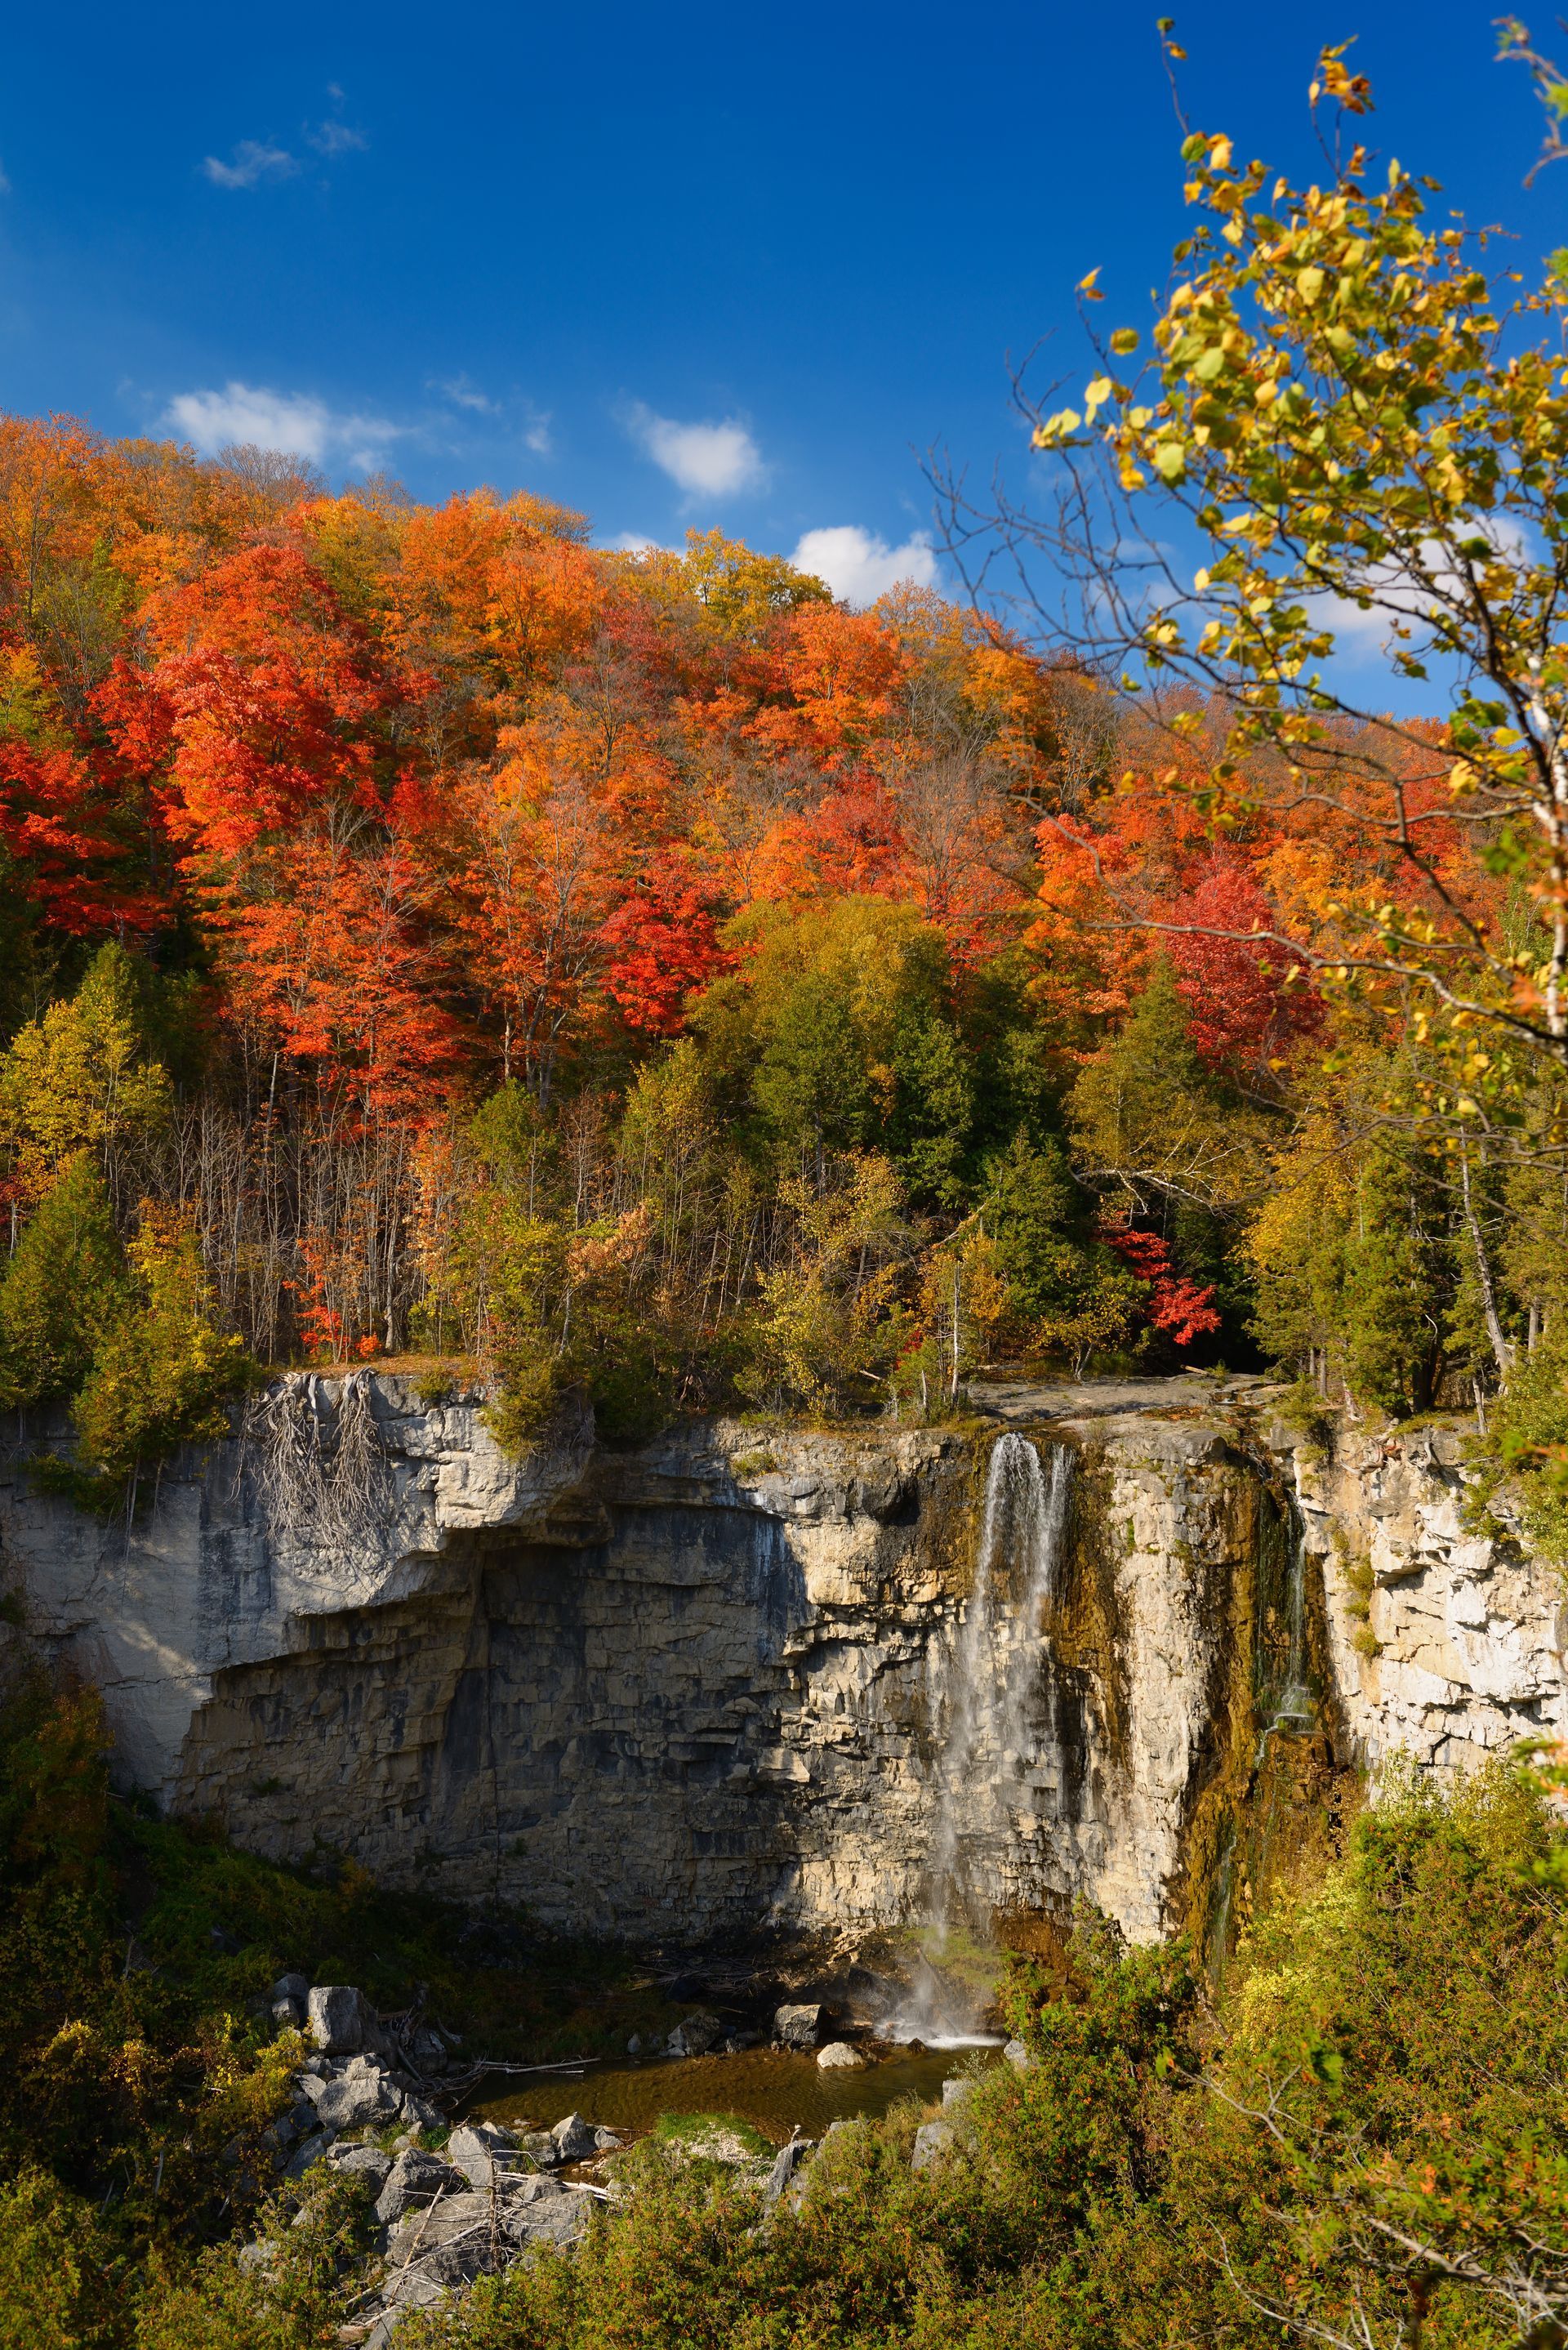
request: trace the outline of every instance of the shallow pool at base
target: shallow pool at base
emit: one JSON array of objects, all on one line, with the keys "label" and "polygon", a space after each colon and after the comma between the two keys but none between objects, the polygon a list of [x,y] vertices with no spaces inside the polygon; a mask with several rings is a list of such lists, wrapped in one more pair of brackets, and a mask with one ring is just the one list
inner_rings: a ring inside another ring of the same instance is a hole
[{"label": "shallow pool at base", "polygon": [[502,2088],[469,2108],[469,2116],[509,2126],[549,2126],[572,2109],[602,2126],[639,2134],[651,2130],[661,2115],[719,2112],[741,2115],[776,2145],[784,2143],[795,2129],[817,2138],[830,2121],[859,2115],[880,2116],[899,2099],[939,2100],[944,2079],[997,2057],[995,2048],[951,2048],[915,2053],[899,2047],[857,2071],[819,2069],[814,2056],[763,2048],[731,2055],[589,2066],[580,2077],[558,2074]]}]

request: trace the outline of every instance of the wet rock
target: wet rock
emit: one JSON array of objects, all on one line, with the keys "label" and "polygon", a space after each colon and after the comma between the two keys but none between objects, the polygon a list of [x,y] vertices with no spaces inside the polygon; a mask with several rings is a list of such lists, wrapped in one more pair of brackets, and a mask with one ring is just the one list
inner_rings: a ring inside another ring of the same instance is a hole
[{"label": "wet rock", "polygon": [[317,2048],[329,2055],[346,2055],[357,2053],[364,2046],[368,2027],[374,2020],[361,1991],[351,1986],[317,1985],[309,1990],[307,2001],[308,2025]]},{"label": "wet rock", "polygon": [[819,2068],[829,2070],[849,2070],[865,2068],[867,2060],[861,2052],[846,2042],[839,2041],[827,2043],[817,2052],[816,2061]]},{"label": "wet rock", "polygon": [[784,2004],[776,2009],[773,2021],[773,2037],[775,2043],[785,2048],[803,2050],[816,2046],[821,2037],[825,2010],[820,2002]]},{"label": "wet rock", "polygon": [[555,2143],[557,2160],[564,2163],[581,2161],[597,2151],[597,2131],[580,2114],[573,2113],[557,2123],[550,2134]]},{"label": "wet rock", "polygon": [[668,2053],[674,2057],[699,2055],[710,2053],[724,2036],[724,2027],[718,2018],[705,2012],[698,2012],[685,2018],[669,2035],[666,2044]]}]

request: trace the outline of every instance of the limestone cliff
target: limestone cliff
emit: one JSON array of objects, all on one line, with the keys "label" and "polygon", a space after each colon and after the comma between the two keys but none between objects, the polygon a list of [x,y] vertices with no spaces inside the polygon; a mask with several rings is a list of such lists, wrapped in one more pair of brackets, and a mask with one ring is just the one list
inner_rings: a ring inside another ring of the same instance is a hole
[{"label": "limestone cliff", "polygon": [[[866,1929],[927,1914],[947,1869],[972,1908],[1056,1911],[1081,1890],[1143,1938],[1181,1912],[1200,1845],[1246,1776],[1296,1496],[1318,1580],[1318,1676],[1333,1722],[1373,1761],[1403,1740],[1439,1766],[1564,1712],[1551,1579],[1497,1544],[1483,1559],[1455,1517],[1458,1472],[1433,1453],[1345,1451],[1326,1468],[1269,1421],[1267,1396],[1180,1383],[990,1394],[991,1427],[832,1434],[693,1422],[631,1452],[597,1448],[586,1418],[565,1420],[523,1465],[498,1452],[472,1391],[429,1402],[404,1378],[364,1372],[275,1382],[232,1442],[166,1472],[143,1515],[106,1527],[33,1492],[16,1450],[0,1475],[0,1539],[36,1637],[104,1688],[123,1773],[173,1805],[217,1814],[242,1842],[283,1857],[327,1843],[394,1882],[426,1883],[468,1900],[499,1894],[558,1924],[697,1939],[759,1928]],[[1026,1429],[1063,1497],[1049,1558],[1028,1567],[1017,1541],[983,1540],[995,1423]],[[1365,1532],[1374,1559],[1376,1658],[1356,1648],[1355,1554]]]}]

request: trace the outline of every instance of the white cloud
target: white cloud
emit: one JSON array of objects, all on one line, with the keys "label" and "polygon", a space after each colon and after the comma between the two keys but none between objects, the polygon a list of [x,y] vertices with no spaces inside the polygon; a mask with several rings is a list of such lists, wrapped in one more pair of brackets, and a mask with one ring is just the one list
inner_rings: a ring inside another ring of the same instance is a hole
[{"label": "white cloud", "polygon": [[244,140],[238,143],[232,151],[233,160],[226,163],[213,156],[206,157],[202,168],[212,183],[228,189],[251,189],[266,180],[283,179],[296,174],[300,168],[297,160],[288,151],[269,141]]},{"label": "white cloud", "polygon": [[680,488],[694,496],[722,497],[761,484],[766,470],[749,430],[736,418],[718,422],[684,423],[659,416],[639,401],[626,411],[627,429],[649,457]]},{"label": "white cloud", "polygon": [[611,550],[639,554],[656,551],[669,553],[680,552],[646,535],[632,531],[622,531],[607,543]]},{"label": "white cloud", "polygon": [[859,608],[870,605],[897,583],[908,581],[923,588],[934,585],[937,576],[936,556],[926,536],[916,534],[897,547],[857,525],[838,525],[810,530],[801,537],[791,558],[795,567],[823,578],[836,597]]},{"label": "white cloud", "polygon": [[174,427],[202,452],[211,454],[230,444],[250,444],[296,454],[320,465],[336,456],[351,470],[370,472],[381,462],[387,443],[399,437],[399,428],[383,419],[335,411],[315,396],[281,393],[232,380],[221,390],[201,390],[179,395],[170,401],[163,421]]},{"label": "white cloud", "polygon": [[[1397,650],[1420,650],[1421,630],[1438,602],[1466,602],[1465,584],[1441,541],[1425,540],[1413,564],[1392,558],[1369,567],[1364,577],[1373,601],[1369,608],[1326,592],[1306,598],[1306,610],[1316,628],[1333,631],[1335,654],[1354,664],[1386,660]],[[1506,563],[1526,565],[1532,557],[1532,533],[1517,517],[1506,515],[1467,518],[1463,526],[1467,535],[1490,541]],[[1397,621],[1413,628],[1414,635],[1403,641],[1394,635]]]},{"label": "white cloud", "polygon": [[[480,416],[501,419],[508,414],[508,402],[490,397],[463,372],[453,378],[431,380],[430,388],[439,392],[450,404]],[[545,456],[554,452],[550,414],[524,401],[518,404],[521,419],[518,428],[524,444],[535,454]]]},{"label": "white cloud", "polygon": [[305,132],[308,143],[325,157],[331,158],[348,151],[364,151],[369,143],[363,133],[338,121],[324,121]]},{"label": "white cloud", "polygon": [[501,406],[472,383],[465,373],[452,379],[438,380],[433,386],[452,404],[483,415],[500,415]]}]

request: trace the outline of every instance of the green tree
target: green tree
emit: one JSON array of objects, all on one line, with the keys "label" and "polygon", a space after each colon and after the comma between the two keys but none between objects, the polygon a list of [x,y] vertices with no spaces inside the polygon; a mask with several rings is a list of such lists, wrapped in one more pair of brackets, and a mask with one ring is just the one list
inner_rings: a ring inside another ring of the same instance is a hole
[{"label": "green tree", "polygon": [[8,1154],[24,1192],[36,1194],[63,1159],[83,1149],[93,1150],[110,1168],[127,1149],[148,1140],[166,1124],[172,1100],[167,1072],[150,1054],[138,972],[127,952],[112,941],[100,950],[70,1001],[58,1003],[19,1032],[0,1064],[0,1149]]},{"label": "green tree", "polygon": [[161,1461],[183,1442],[216,1442],[228,1433],[227,1403],[250,1369],[242,1339],[221,1330],[195,1233],[177,1214],[143,1201],[139,1231],[128,1252],[134,1289],[98,1338],[89,1369],[73,1407],[80,1468],[106,1498],[112,1498],[141,1469]]},{"label": "green tree", "polygon": [[1247,1195],[1260,1174],[1263,1124],[1259,1115],[1232,1101],[1205,1070],[1191,1042],[1188,1014],[1168,963],[1161,959],[1131,1006],[1119,1034],[1085,1066],[1072,1089],[1068,1107],[1076,1165],[1085,1180],[1107,1189],[1127,1207],[1142,1213],[1158,1201],[1185,1201],[1205,1210],[1231,1209]]},{"label": "green tree", "polygon": [[[1469,1125],[1535,1061],[1559,1073],[1568,1065],[1568,688],[1563,623],[1568,583],[1568,385],[1561,368],[1568,266],[1556,257],[1543,284],[1522,291],[1482,265],[1487,240],[1429,203],[1437,185],[1394,163],[1379,173],[1354,131],[1372,96],[1334,48],[1323,53],[1310,102],[1340,113],[1327,185],[1295,186],[1220,133],[1193,130],[1181,147],[1193,221],[1142,365],[1135,327],[1111,331],[1079,404],[1039,418],[1033,438],[1076,473],[1078,494],[1062,499],[1065,527],[1035,531],[1082,579],[1096,655],[1130,660],[1137,685],[1174,675],[1199,687],[1205,706],[1163,713],[1197,744],[1218,716],[1218,755],[1204,755],[1205,806],[1231,824],[1259,798],[1311,799],[1378,859],[1366,884],[1334,891],[1317,945],[1274,940],[1331,994],[1353,990],[1402,1029],[1413,1024],[1443,1065],[1428,1108],[1453,1127]],[[1493,861],[1535,905],[1522,945],[1484,901],[1455,892],[1432,821],[1412,818],[1409,779],[1433,767],[1432,716],[1446,718],[1447,809],[1487,834]],[[1421,720],[1379,718],[1333,666],[1336,611],[1376,615],[1394,672],[1427,690]],[[1123,574],[1110,545],[1147,547],[1195,533],[1204,552],[1196,575],[1171,570],[1151,599],[1145,567]],[[1030,524],[998,515],[1017,544]],[[1115,517],[1103,537],[1087,517]]]},{"label": "green tree", "polygon": [[75,1391],[87,1374],[99,1343],[124,1306],[129,1292],[125,1258],[101,1173],[90,1154],[84,1151],[66,1159],[24,1229],[0,1292],[0,1403],[14,1409],[61,1399]]},{"label": "green tree", "polygon": [[1131,1337],[1147,1288],[1094,1232],[1090,1202],[1075,1180],[1064,1148],[1053,1138],[1036,1146],[1021,1134],[1008,1151],[989,1162],[983,1219],[994,1249],[994,1268],[1007,1286],[1007,1336],[1024,1354],[1066,1352],[1080,1367],[1092,1350],[1113,1349]]}]

